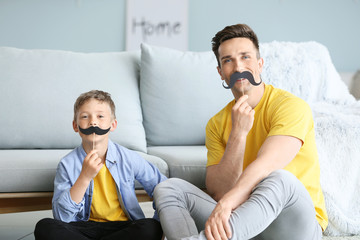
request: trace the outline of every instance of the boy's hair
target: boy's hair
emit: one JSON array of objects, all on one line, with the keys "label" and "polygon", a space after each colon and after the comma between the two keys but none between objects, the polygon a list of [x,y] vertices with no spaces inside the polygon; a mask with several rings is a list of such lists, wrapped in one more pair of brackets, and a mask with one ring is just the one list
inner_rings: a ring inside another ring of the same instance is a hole
[{"label": "boy's hair", "polygon": [[224,41],[229,40],[233,38],[248,38],[254,45],[257,51],[257,58],[260,59],[259,43],[258,40],[257,36],[254,32],[248,25],[244,24],[237,24],[235,25],[227,26],[222,30],[217,33],[212,39],[212,50],[214,53],[216,57],[218,64],[219,67],[221,67],[219,59],[219,54],[218,50],[220,46]]},{"label": "boy's hair", "polygon": [[115,109],[115,105],[112,99],[110,94],[106,92],[98,90],[91,90],[93,91],[86,92],[81,94],[77,99],[74,105],[74,120],[76,123],[78,112],[79,110],[82,105],[91,99],[95,99],[101,102],[104,102],[109,104],[111,110],[111,114],[114,120],[115,118],[116,120]]}]

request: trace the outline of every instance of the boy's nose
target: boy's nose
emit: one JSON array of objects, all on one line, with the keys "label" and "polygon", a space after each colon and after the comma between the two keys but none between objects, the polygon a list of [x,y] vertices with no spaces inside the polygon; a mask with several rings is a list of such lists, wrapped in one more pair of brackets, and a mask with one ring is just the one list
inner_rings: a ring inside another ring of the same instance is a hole
[{"label": "boy's nose", "polygon": [[93,126],[97,126],[97,122],[95,120],[91,119],[90,121],[90,125]]}]

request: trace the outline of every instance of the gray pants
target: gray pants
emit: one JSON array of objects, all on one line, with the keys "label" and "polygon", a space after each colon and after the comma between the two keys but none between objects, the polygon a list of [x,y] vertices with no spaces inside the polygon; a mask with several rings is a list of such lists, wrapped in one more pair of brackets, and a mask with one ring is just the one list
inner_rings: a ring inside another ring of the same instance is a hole
[{"label": "gray pants", "polygon": [[[248,200],[233,211],[230,217],[230,224],[232,231],[232,239],[275,240],[320,240],[322,237],[322,231],[320,226],[316,219],[316,215],[313,203],[308,192],[303,185],[294,175],[287,171],[283,170],[277,170],[271,174],[258,184],[253,190]],[[168,240],[189,239],[206,239],[204,232],[205,224],[208,218],[215,207],[217,202],[204,192],[193,185],[183,180],[174,178],[170,178],[157,186],[154,193],[154,199],[164,233]]]}]

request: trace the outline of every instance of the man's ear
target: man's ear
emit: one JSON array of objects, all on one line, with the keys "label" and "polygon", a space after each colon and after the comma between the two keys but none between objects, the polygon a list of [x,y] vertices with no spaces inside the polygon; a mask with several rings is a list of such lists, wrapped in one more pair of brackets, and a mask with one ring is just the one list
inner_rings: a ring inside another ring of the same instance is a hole
[{"label": "man's ear", "polygon": [[73,128],[75,132],[79,132],[79,129],[77,124],[73,119],[72,126],[73,124]]},{"label": "man's ear", "polygon": [[260,58],[258,61],[259,68],[259,72],[261,73],[263,69],[263,66],[264,62],[263,58]]},{"label": "man's ear", "polygon": [[220,67],[218,66],[217,65],[217,70],[221,78],[221,80],[225,80],[225,78],[224,78]]},{"label": "man's ear", "polygon": [[110,131],[114,131],[117,127],[117,121],[118,120],[114,119],[111,124],[111,128]]}]

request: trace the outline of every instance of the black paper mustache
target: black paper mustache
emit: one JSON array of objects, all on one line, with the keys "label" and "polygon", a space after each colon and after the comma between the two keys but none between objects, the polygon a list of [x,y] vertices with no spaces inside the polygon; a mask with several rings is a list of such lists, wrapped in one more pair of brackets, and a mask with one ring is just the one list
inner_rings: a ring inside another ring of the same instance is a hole
[{"label": "black paper mustache", "polygon": [[241,79],[243,78],[248,80],[252,85],[257,86],[261,84],[262,80],[261,79],[259,83],[258,84],[255,80],[251,72],[247,71],[242,71],[244,72],[234,72],[230,77],[230,81],[229,86],[225,86],[224,81],[223,83],[223,87],[227,89],[231,89],[233,87],[237,80]]},{"label": "black paper mustache", "polygon": [[80,132],[86,135],[91,135],[89,134],[95,133],[97,135],[103,135],[107,133],[112,128],[110,127],[107,129],[100,129],[102,128],[92,126],[86,129],[84,129],[79,126],[79,128]]}]

